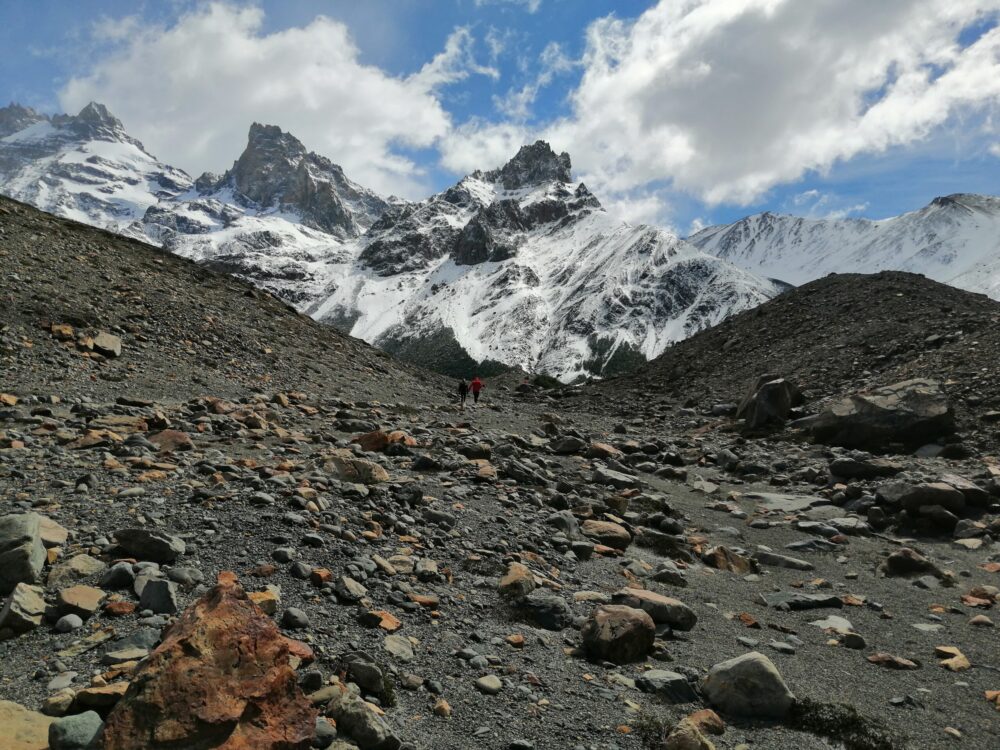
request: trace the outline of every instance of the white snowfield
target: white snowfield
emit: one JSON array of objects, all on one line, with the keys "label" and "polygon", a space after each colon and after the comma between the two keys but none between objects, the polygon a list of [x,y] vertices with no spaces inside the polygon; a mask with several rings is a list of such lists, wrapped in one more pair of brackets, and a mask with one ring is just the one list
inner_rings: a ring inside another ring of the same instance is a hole
[{"label": "white snowfield", "polygon": [[1000,300],[1000,197],[969,194],[957,194],[935,199],[924,208],[886,220],[848,219],[831,220],[799,218],[768,213],[753,215],[732,224],[709,227],[688,238],[689,242],[740,267],[761,275],[798,285],[831,273],[851,272],[873,273],[885,270],[899,270],[922,274],[932,279]]},{"label": "white snowfield", "polygon": [[[306,150],[294,137],[273,127],[253,124],[247,149],[224,177],[204,175],[197,181],[152,157],[102,105],[90,104],[77,116],[48,117],[17,106],[0,109],[0,192],[50,212],[149,241],[175,253],[251,281],[321,321],[331,323],[370,343],[390,347],[446,337],[476,361],[492,360],[564,379],[606,374],[636,360],[653,358],[674,342],[773,297],[782,287],[770,278],[796,284],[836,271],[910,270],[1000,299],[1000,198],[964,195],[938,199],[922,210],[884,221],[822,221],[764,214],[703,231],[685,241],[659,228],[626,224],[609,215],[585,186],[571,180],[569,155],[556,155],[543,141],[523,148],[503,169],[473,173],[449,189],[416,204],[377,195],[350,181],[335,164]],[[256,204],[247,194],[267,195],[267,205]]]}]

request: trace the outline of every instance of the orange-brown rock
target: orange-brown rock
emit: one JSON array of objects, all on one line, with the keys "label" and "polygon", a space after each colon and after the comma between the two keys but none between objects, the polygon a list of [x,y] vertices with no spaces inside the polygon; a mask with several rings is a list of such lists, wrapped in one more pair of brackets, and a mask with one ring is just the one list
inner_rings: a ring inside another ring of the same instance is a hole
[{"label": "orange-brown rock", "polygon": [[159,448],[161,453],[167,453],[175,451],[179,451],[190,450],[194,448],[193,442],[189,435],[182,431],[170,429],[166,429],[149,436],[148,440]]},{"label": "orange-brown rock", "polygon": [[227,750],[304,750],[310,746],[317,714],[297,685],[296,676],[289,663],[290,644],[273,623],[250,601],[233,573],[220,573],[218,585],[183,613],[132,680],[129,690],[107,719],[101,738],[103,750],[127,750],[140,747],[151,750],[186,747],[217,748]]},{"label": "orange-brown rock", "polygon": [[364,451],[369,452],[384,452],[389,444],[389,435],[380,429],[354,437],[351,442],[359,444]]}]

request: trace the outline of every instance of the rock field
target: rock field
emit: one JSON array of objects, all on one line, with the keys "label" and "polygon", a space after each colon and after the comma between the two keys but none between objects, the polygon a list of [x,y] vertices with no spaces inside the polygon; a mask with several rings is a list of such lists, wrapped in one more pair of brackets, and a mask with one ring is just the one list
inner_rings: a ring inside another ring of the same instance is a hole
[{"label": "rock field", "polygon": [[[868,342],[867,361],[853,348],[808,348],[804,332],[786,362],[758,353],[761,321],[824,319],[833,280],[820,280],[819,308],[800,289],[677,346],[643,373],[595,386],[545,388],[512,380],[489,382],[480,407],[459,411],[449,380],[420,372],[297,314],[265,293],[152,248],[1,200],[0,222],[0,747],[10,750],[88,748],[432,748],[561,749],[996,748],[1000,729],[1000,635],[995,627],[1000,575],[1000,462],[993,454],[997,303],[899,274],[856,279],[867,291],[956,297],[940,327]],[[916,303],[878,308],[886,330],[909,330]],[[835,340],[863,335],[858,313]]]}]

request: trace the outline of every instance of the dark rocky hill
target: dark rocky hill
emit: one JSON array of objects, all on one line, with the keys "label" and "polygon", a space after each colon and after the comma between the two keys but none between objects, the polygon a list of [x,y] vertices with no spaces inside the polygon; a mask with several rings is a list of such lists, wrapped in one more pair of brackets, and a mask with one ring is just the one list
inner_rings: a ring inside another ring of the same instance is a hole
[{"label": "dark rocky hill", "polygon": [[[361,342],[298,313],[277,298],[230,276],[218,273],[144,243],[47,214],[7,198],[0,198],[0,358],[5,388],[28,394],[58,393],[63,396],[110,397],[126,390],[139,397],[155,399],[185,399],[204,392],[233,398],[267,390],[282,389],[351,393],[353,398],[425,399],[436,380]],[[94,350],[91,340],[104,331],[120,339],[121,355],[108,357]]]},{"label": "dark rocky hill", "polygon": [[831,275],[793,289],[760,306],[737,315],[667,349],[665,353],[632,375],[607,381],[598,388],[637,396],[637,404],[663,396],[705,408],[723,402],[738,402],[758,375],[771,372],[791,379],[805,392],[807,403],[918,377],[944,381],[966,429],[990,429],[982,417],[1000,408],[1000,304],[985,296],[960,290],[911,273],[885,272],[872,275],[850,274]]}]

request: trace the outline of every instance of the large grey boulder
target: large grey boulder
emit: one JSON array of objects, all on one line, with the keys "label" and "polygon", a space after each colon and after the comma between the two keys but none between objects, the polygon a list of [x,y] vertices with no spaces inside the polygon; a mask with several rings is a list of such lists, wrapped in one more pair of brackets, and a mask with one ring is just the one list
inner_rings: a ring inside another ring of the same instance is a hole
[{"label": "large grey boulder", "polygon": [[41,517],[35,513],[25,513],[0,516],[0,595],[7,595],[20,583],[34,583],[39,580],[46,557],[45,549],[41,536]]},{"label": "large grey boulder", "polygon": [[93,711],[87,711],[79,714],[63,717],[53,722],[49,727],[49,750],[86,750],[91,747],[94,740],[104,726],[100,715]]},{"label": "large grey boulder", "polygon": [[115,530],[114,534],[117,544],[137,559],[162,563],[170,563],[187,550],[184,541],[161,531],[138,528]]},{"label": "large grey boulder", "polygon": [[800,390],[788,380],[772,375],[764,375],[759,377],[737,408],[736,417],[745,420],[748,427],[753,428],[784,424],[788,419],[792,409],[803,403],[803,396]]},{"label": "large grey boulder", "polygon": [[795,422],[795,426],[805,427],[816,441],[826,444],[876,451],[881,451],[891,444],[900,444],[909,447],[917,447],[953,433],[955,429],[955,414],[941,386],[937,381],[916,379],[898,383],[863,394],[855,394],[836,402],[819,415]]},{"label": "large grey boulder", "polygon": [[751,652],[720,663],[712,667],[702,685],[703,692],[711,704],[725,713],[741,716],[778,719],[786,715],[795,699],[774,664],[765,656],[757,652]]}]

